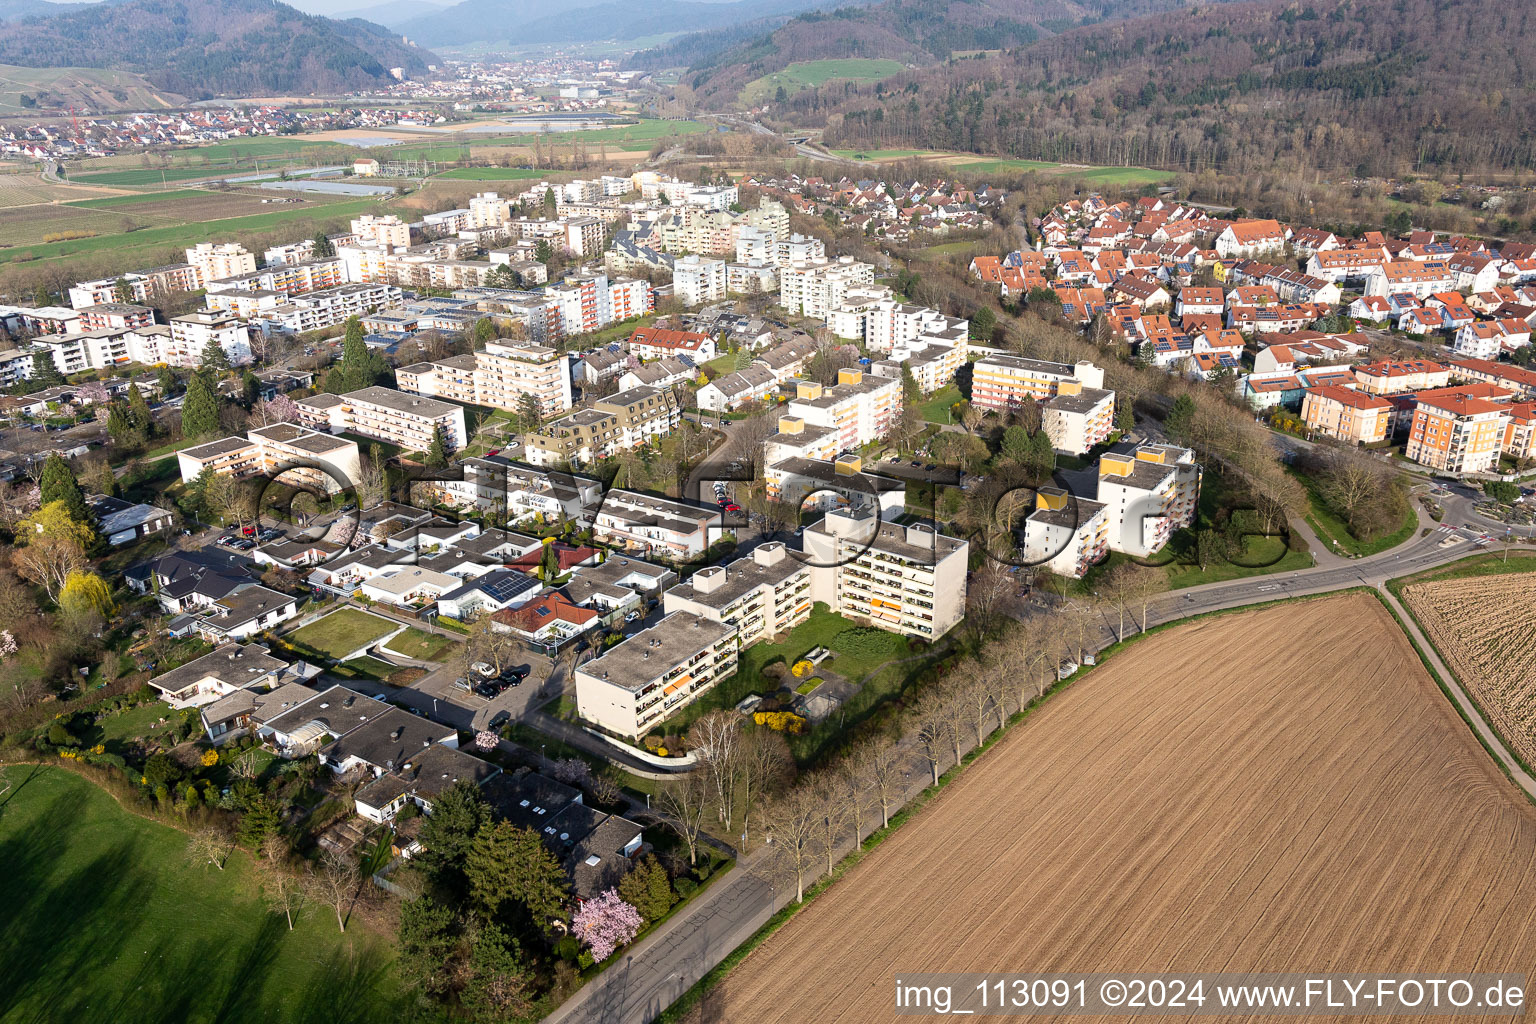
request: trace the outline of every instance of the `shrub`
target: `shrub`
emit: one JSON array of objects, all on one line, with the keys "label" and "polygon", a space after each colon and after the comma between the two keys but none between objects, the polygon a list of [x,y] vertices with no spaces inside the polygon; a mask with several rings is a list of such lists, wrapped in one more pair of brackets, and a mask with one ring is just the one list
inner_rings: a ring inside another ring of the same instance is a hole
[{"label": "shrub", "polygon": [[699,884],[687,876],[676,879],[673,885],[680,899],[685,900],[689,898],[697,892]]},{"label": "shrub", "polygon": [[754,713],[753,718],[755,723],[776,731],[797,735],[801,733],[805,723],[804,718],[791,712],[785,711],[779,711],[767,712],[759,711]]}]

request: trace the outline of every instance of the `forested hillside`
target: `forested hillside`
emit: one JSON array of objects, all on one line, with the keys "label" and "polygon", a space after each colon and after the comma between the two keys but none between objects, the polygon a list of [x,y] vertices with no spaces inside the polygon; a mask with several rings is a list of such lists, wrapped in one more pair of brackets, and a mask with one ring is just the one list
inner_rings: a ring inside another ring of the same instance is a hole
[{"label": "forested hillside", "polygon": [[870,6],[846,6],[827,12],[812,12],[796,17],[770,33],[743,42],[722,36],[685,36],[652,53],[640,55],[642,61],[656,64],[681,55],[689,60],[689,81],[703,98],[728,106],[743,84],[795,62],[847,57],[890,58],[928,65],[968,51],[1017,47],[1077,26],[1182,7],[1186,0],[886,0]]},{"label": "forested hillside", "polygon": [[388,80],[387,68],[398,66],[419,74],[435,56],[370,23],[358,20],[340,22],[308,15],[270,0],[133,0],[120,4],[104,4],[50,17],[29,17],[0,25],[0,62],[36,67],[70,66],[125,69],[139,72],[160,88],[194,98],[222,95],[260,95],[338,91],[365,87]]},{"label": "forested hillside", "polygon": [[1007,53],[955,61],[877,83],[802,91],[779,115],[797,124],[826,125],[828,141],[837,146],[954,148],[1063,162],[1145,165],[1195,171],[1212,166],[1234,171],[1313,166],[1335,174],[1392,175],[1420,172],[1536,169],[1533,6],[1493,0],[1271,0],[1261,3],[1220,6],[1074,30]]}]

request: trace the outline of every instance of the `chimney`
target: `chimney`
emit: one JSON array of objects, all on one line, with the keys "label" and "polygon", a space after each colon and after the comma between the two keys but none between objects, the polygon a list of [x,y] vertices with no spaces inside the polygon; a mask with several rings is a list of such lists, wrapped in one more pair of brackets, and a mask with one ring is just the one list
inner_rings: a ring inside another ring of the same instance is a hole
[{"label": "chimney", "polygon": [[392,740],[399,740],[403,732],[403,728],[398,727],[392,731],[390,735]]}]

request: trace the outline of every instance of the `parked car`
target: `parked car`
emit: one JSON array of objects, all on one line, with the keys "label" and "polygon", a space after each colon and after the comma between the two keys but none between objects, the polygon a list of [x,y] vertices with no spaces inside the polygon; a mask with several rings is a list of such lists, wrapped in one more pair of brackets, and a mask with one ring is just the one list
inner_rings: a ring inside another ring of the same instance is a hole
[{"label": "parked car", "polygon": [[625,619],[626,622],[630,622],[638,620],[643,617],[639,611],[632,611],[626,614]]},{"label": "parked car", "polygon": [[504,710],[497,713],[488,723],[488,728],[493,731],[506,724],[510,719],[510,713]]},{"label": "parked car", "polygon": [[736,513],[742,511],[741,506],[734,502],[729,502],[723,506],[725,511],[731,513]]},{"label": "parked car", "polygon": [[471,670],[486,678],[496,675],[496,670],[492,664],[484,662],[475,662],[469,666]]}]

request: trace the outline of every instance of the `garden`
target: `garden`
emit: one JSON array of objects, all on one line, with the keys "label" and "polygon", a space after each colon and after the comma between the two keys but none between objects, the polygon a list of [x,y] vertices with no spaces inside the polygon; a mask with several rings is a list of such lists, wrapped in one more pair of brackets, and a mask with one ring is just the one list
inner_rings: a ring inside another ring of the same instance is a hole
[{"label": "garden", "polygon": [[384,637],[399,627],[394,621],[353,608],[343,607],[283,637],[282,642],[299,653],[336,661]]}]

